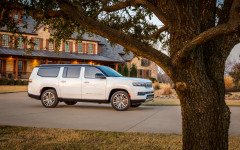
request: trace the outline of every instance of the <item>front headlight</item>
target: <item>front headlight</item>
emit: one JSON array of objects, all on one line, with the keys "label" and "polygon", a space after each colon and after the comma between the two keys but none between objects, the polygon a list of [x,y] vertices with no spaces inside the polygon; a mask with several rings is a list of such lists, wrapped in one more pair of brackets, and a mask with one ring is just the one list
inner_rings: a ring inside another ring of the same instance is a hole
[{"label": "front headlight", "polygon": [[133,82],[132,85],[135,86],[145,86],[145,83],[143,82]]}]

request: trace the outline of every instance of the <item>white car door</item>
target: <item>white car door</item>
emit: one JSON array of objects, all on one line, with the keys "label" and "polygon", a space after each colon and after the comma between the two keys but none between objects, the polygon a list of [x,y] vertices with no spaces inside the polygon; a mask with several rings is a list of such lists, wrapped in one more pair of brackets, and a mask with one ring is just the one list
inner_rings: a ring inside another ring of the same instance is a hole
[{"label": "white car door", "polygon": [[80,79],[81,66],[65,66],[63,70],[62,76],[60,76],[59,81],[59,89],[61,93],[61,97],[63,98],[70,99],[81,99],[82,85],[81,78]]},{"label": "white car door", "polygon": [[84,70],[84,75],[82,79],[82,99],[87,100],[106,100],[106,92],[107,78],[97,78],[95,77],[96,73],[100,73],[104,74],[96,67],[92,66],[86,66]]}]

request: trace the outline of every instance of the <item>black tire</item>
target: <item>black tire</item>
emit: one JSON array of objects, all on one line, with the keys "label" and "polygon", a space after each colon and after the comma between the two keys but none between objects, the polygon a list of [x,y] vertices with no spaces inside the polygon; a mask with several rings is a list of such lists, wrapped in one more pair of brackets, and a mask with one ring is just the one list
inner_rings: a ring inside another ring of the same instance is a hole
[{"label": "black tire", "polygon": [[132,104],[131,107],[138,107],[142,104],[141,103],[139,104]]},{"label": "black tire", "polygon": [[64,101],[65,104],[70,105],[74,105],[78,102],[74,101]]},{"label": "black tire", "polygon": [[43,106],[47,108],[55,108],[58,104],[59,103],[56,91],[52,89],[50,89],[45,91],[44,91],[41,96],[41,101]]},{"label": "black tire", "polygon": [[118,91],[114,93],[111,98],[111,104],[114,109],[118,111],[123,111],[127,110],[130,106],[131,102],[130,103],[130,98],[128,93],[124,91]]}]

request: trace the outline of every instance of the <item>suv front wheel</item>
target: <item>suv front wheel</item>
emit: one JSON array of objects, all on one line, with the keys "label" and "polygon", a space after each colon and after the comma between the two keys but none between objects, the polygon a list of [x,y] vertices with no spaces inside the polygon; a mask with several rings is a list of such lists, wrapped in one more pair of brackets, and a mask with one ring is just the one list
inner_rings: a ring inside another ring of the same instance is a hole
[{"label": "suv front wheel", "polygon": [[47,108],[53,108],[57,106],[59,102],[57,96],[56,91],[51,89],[44,91],[41,96],[41,101],[43,106]]},{"label": "suv front wheel", "polygon": [[123,91],[118,91],[114,93],[111,98],[111,104],[114,109],[118,111],[122,111],[127,110],[130,106],[130,98],[127,92]]}]

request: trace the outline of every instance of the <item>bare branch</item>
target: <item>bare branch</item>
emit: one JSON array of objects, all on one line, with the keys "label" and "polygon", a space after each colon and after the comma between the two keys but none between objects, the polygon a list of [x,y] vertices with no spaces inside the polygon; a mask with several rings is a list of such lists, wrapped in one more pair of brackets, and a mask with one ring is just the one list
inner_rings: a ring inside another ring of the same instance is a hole
[{"label": "bare branch", "polygon": [[218,36],[224,35],[228,35],[239,31],[240,27],[240,19],[239,12],[237,12],[235,8],[240,7],[240,0],[234,0],[230,12],[229,20],[228,22],[217,26],[205,31],[197,36],[198,37],[193,38],[193,40],[184,46],[175,56],[173,60],[174,63],[178,61],[178,59],[185,57],[186,53],[186,52],[190,52],[196,46],[204,43]]}]

